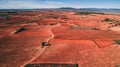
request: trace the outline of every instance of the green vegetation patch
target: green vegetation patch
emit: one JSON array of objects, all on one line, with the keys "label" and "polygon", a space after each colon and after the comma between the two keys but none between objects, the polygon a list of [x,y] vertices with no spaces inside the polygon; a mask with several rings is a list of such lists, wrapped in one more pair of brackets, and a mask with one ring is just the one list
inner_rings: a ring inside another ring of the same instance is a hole
[{"label": "green vegetation patch", "polygon": [[105,13],[101,13],[97,12],[99,13],[95,12],[86,11],[82,11],[80,12],[76,12],[75,15],[85,15],[96,14],[103,14]]},{"label": "green vegetation patch", "polygon": [[106,18],[102,21],[108,22],[112,22],[116,20],[112,20],[108,18]]},{"label": "green vegetation patch", "polygon": [[120,45],[120,40],[114,40],[115,44],[116,44]]},{"label": "green vegetation patch", "polygon": [[85,11],[86,12],[76,12],[75,15],[88,15],[93,14],[93,12],[89,12]]},{"label": "green vegetation patch", "polygon": [[109,22],[119,22],[119,21],[107,18],[106,18],[102,21]]},{"label": "green vegetation patch", "polygon": [[120,21],[107,18],[106,18],[102,21],[105,22],[106,22],[110,24],[114,24],[114,26],[116,26],[120,25]]}]

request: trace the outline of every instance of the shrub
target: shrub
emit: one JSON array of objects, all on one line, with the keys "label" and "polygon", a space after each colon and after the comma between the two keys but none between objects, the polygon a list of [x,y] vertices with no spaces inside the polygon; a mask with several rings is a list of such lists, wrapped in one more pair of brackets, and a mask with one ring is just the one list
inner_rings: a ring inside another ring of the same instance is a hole
[{"label": "shrub", "polygon": [[115,43],[120,45],[120,40],[114,40]]},{"label": "shrub", "polygon": [[102,21],[108,22],[113,20],[108,19],[110,18],[106,18]]}]

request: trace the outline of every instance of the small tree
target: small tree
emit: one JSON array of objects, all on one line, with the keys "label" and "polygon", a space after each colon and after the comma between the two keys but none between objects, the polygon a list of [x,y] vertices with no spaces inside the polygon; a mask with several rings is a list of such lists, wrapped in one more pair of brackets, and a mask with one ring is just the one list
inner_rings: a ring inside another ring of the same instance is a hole
[{"label": "small tree", "polygon": [[119,45],[120,45],[120,40],[114,40],[115,43]]},{"label": "small tree", "polygon": [[46,44],[46,42],[43,42],[41,44],[43,48]]},{"label": "small tree", "polygon": [[106,22],[111,21],[109,18],[105,18],[106,19],[102,20]]},{"label": "small tree", "polygon": [[47,43],[47,42],[41,42],[42,48],[45,46],[49,46],[52,45]]}]

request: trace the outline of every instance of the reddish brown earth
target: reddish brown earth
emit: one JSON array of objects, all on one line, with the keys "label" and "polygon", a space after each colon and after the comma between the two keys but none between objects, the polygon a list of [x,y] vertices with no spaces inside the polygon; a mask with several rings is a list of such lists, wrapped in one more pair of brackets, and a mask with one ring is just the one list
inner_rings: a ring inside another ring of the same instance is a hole
[{"label": "reddish brown earth", "polygon": [[[65,11],[32,11],[30,12],[20,12],[16,15],[7,15],[11,18],[7,19],[3,18],[4,19],[0,19],[0,30],[0,67],[27,67],[28,64],[33,64],[34,66],[42,64],[78,64],[78,67],[119,67],[120,65],[120,48],[119,43],[115,43],[114,40],[120,40],[120,25],[111,21],[107,22],[102,20],[106,18],[108,18],[112,20],[116,20],[120,22],[120,17],[119,15],[107,14],[99,14],[81,15],[77,15],[73,13],[75,12]],[[46,42],[51,45],[48,46],[42,47],[42,42]],[[20,31],[18,33],[14,33],[16,32],[20,29],[21,29],[24,28],[24,30]]]}]

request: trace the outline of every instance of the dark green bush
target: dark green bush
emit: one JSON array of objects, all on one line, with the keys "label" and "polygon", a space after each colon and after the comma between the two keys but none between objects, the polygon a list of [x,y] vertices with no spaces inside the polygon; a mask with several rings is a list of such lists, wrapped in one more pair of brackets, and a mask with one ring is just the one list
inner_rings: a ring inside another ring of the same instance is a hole
[{"label": "dark green bush", "polygon": [[115,43],[120,45],[120,40],[114,40]]},{"label": "dark green bush", "polygon": [[110,18],[106,18],[102,21],[108,22],[113,20],[108,19]]}]

